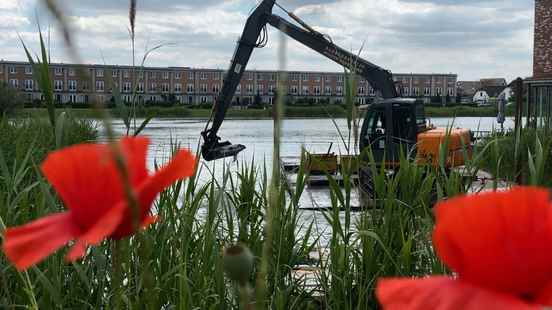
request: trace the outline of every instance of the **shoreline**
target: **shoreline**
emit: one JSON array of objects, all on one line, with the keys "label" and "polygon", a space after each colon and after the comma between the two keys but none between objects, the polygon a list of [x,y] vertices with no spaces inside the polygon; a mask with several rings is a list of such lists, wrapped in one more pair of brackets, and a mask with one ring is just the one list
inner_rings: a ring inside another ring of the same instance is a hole
[{"label": "shoreline", "polygon": [[[136,117],[143,118],[152,116],[155,118],[171,118],[201,120],[209,119],[211,114],[211,109],[192,109],[185,107],[150,107],[146,108],[139,108],[136,112]],[[442,107],[430,107],[425,107],[427,117],[433,118],[438,117],[497,117],[496,107],[476,107],[464,106]],[[339,106],[292,107],[288,106],[284,117],[287,119],[315,119],[346,118],[346,111]],[[229,109],[227,115],[227,119],[240,120],[263,120],[272,119],[271,113],[271,109],[249,109],[245,110],[233,109]],[[96,111],[91,108],[56,108],[57,113],[64,111],[76,117],[85,118],[99,118]],[[15,111],[14,116],[19,118],[39,117],[43,117],[47,116],[47,110],[44,108],[26,108]],[[121,111],[117,109],[108,109],[109,113],[115,118],[121,118]],[[514,107],[508,107],[506,116],[514,116]]]}]

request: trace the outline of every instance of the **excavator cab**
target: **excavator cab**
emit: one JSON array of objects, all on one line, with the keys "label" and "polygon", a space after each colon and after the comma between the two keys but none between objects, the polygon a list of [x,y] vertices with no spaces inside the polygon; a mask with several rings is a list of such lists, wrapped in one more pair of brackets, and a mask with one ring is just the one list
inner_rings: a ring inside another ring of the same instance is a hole
[{"label": "excavator cab", "polygon": [[406,98],[394,98],[385,100],[383,102],[370,105],[366,113],[361,132],[360,149],[365,153],[369,147],[376,162],[380,164],[383,160],[391,164],[399,160],[401,149],[408,154],[414,151],[417,141],[417,135],[422,132],[427,131],[423,102],[421,100]]},{"label": "excavator cab", "polygon": [[370,105],[367,111],[361,131],[360,148],[366,161],[367,150],[371,152],[376,163],[385,163],[387,168],[397,168],[401,153],[415,159],[417,163],[438,166],[440,159],[444,159],[443,163],[447,169],[464,165],[466,160],[470,158],[472,153],[472,136],[469,129],[453,128],[436,128],[427,125],[423,101],[409,98],[394,98],[384,100],[380,103]]}]

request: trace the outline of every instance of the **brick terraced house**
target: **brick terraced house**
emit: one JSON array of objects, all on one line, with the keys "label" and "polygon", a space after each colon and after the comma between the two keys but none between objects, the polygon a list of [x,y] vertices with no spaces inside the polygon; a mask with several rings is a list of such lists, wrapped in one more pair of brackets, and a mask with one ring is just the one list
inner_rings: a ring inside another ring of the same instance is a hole
[{"label": "brick terraced house", "polygon": [[[54,90],[56,101],[63,104],[105,103],[110,101],[115,87],[121,94],[123,101],[130,102],[135,89],[138,101],[151,104],[156,102],[171,101],[186,105],[190,105],[214,102],[222,88],[224,74],[224,70],[190,68],[186,67],[149,67],[141,69],[123,66],[58,64],[51,64],[50,76]],[[305,101],[316,103],[342,103],[345,92],[344,73],[289,71],[288,75],[288,100],[292,102]],[[418,97],[427,99],[438,97],[449,97],[452,101],[456,96],[456,88],[457,74],[395,74],[394,78],[405,97]],[[246,71],[233,99],[234,105],[247,105],[259,100],[266,104],[273,104],[279,77],[278,71]],[[0,79],[23,93],[27,101],[40,100],[42,95],[33,76],[32,67],[25,62],[0,61]],[[361,104],[369,103],[377,95],[366,81],[361,78],[358,82],[357,102]],[[79,74],[83,69],[87,75]]]},{"label": "brick terraced house", "polygon": [[530,105],[534,107],[532,112],[536,116],[552,115],[552,0],[535,0],[535,7],[534,45],[533,64],[533,77],[526,80],[525,82],[529,89],[528,98]]}]

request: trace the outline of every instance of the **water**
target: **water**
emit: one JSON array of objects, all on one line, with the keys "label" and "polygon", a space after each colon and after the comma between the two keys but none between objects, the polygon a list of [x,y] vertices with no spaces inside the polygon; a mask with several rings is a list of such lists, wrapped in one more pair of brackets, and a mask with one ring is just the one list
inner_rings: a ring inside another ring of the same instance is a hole
[{"label": "water", "polygon": [[[287,119],[283,121],[281,153],[282,157],[299,157],[302,146],[310,152],[324,153],[330,150],[338,154],[347,154],[345,144],[355,145],[353,139],[349,142],[348,136],[341,138],[339,131],[346,136],[348,132],[346,119],[335,119],[336,124],[330,119]],[[164,118],[162,119],[153,119],[142,133],[151,138],[151,143],[148,156],[148,163],[151,169],[155,162],[164,163],[170,156],[171,144],[177,143],[196,152],[200,142],[200,132],[205,128],[205,120]],[[228,140],[236,144],[244,144],[247,148],[238,157],[238,163],[249,163],[254,160],[260,167],[266,162],[266,167],[270,170],[272,164],[273,134],[273,120],[235,120],[229,119],[224,122],[218,135],[224,140]],[[431,118],[431,123],[439,127],[452,127],[468,128],[472,130],[490,131],[499,127],[494,117],[460,117],[456,118]],[[204,162],[200,181],[207,181],[212,178],[209,172],[214,171],[215,178],[221,178],[223,164],[232,169],[237,169],[237,164],[231,158],[212,162]],[[313,207],[313,203],[326,208],[329,204],[327,189],[311,189],[302,202],[305,207]],[[119,134],[125,134],[124,123],[120,120],[113,120],[114,130]],[[512,118],[508,118],[505,124],[505,128],[513,128],[514,122]],[[138,124],[143,120],[138,120]]]},{"label": "water", "polygon": [[[282,156],[287,157],[299,156],[301,147],[305,147],[309,152],[327,152],[333,142],[331,151],[340,154],[346,153],[343,141],[331,119],[285,119],[283,123],[283,132],[281,150]],[[165,119],[153,119],[142,134],[151,138],[151,144],[149,156],[149,162],[152,166],[154,158],[163,162],[169,154],[171,142],[177,141],[183,146],[195,151],[200,141],[200,132],[205,128],[205,120],[163,118]],[[271,164],[273,143],[273,120],[225,120],[218,135],[224,140],[228,140],[235,144],[243,144],[248,148],[241,153],[238,160],[250,162],[253,158],[257,162],[265,161]],[[431,123],[439,127],[451,126],[483,131],[489,131],[500,127],[494,117],[459,117],[457,118],[432,118]],[[116,132],[120,134],[124,134],[124,123],[120,120],[114,120],[113,125]],[[348,132],[346,120],[337,118],[336,122],[343,135]],[[513,119],[509,118],[505,124],[505,128],[513,128],[514,124]],[[355,143],[351,139],[351,145]]]},{"label": "water", "polygon": [[[213,171],[216,178],[221,179],[222,165],[226,165],[232,169],[237,169],[237,163],[245,162],[250,163],[253,159],[260,167],[266,162],[266,168],[270,170],[272,162],[273,136],[273,120],[236,120],[229,119],[224,122],[219,133],[222,139],[245,145],[247,149],[240,154],[236,163],[232,159],[228,159],[211,162],[202,162],[203,166],[200,182],[205,182],[212,178],[208,171]],[[284,157],[299,157],[302,146],[310,152],[327,152],[332,145],[331,151],[340,154],[346,153],[343,140],[331,119],[285,119],[283,123],[281,153]],[[205,128],[205,120],[164,118],[162,119],[153,119],[141,134],[151,138],[151,143],[148,156],[148,163],[151,169],[155,162],[162,163],[169,158],[172,144],[178,142],[183,147],[196,151],[200,142],[200,132]],[[468,128],[472,130],[489,131],[500,127],[495,118],[489,117],[459,117],[454,119],[450,118],[432,118],[430,122],[438,127],[452,127]],[[308,224],[314,220],[316,234],[321,236],[320,244],[324,246],[332,234],[322,213],[310,210],[302,210],[300,214],[300,223]],[[329,190],[325,188],[308,188],[300,202],[301,207],[320,207],[325,208],[330,207]],[[113,120],[114,131],[121,135],[125,133],[124,123],[120,120]],[[343,135],[348,132],[347,124],[345,119],[336,119],[336,124]],[[505,128],[513,128],[514,120],[510,118],[504,124]],[[353,192],[352,205],[358,205],[358,194]],[[204,209],[199,216],[204,216]],[[138,125],[143,120],[138,120]],[[351,140],[351,146],[355,143]]]}]

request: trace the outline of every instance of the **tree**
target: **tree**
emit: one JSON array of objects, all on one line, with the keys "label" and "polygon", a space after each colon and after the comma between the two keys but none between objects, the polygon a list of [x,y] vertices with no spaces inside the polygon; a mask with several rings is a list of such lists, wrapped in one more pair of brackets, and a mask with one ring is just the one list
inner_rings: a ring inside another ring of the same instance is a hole
[{"label": "tree", "polygon": [[12,88],[6,83],[0,81],[0,113],[2,116],[11,113],[15,109],[22,105],[22,101],[21,97],[16,90]]}]

